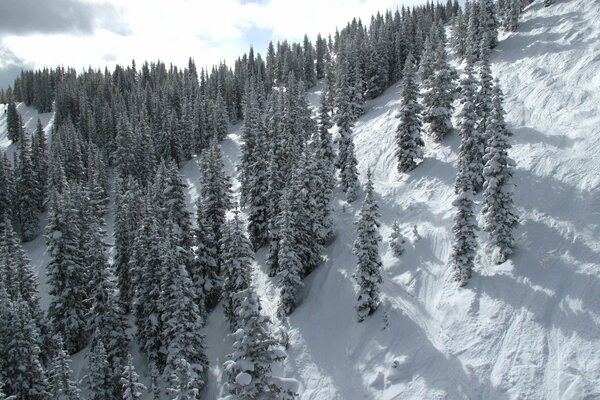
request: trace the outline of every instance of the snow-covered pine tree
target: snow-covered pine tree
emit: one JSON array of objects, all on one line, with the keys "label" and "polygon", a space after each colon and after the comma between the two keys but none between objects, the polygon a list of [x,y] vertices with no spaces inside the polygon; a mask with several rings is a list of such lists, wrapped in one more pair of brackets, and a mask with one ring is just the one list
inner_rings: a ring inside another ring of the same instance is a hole
[{"label": "snow-covered pine tree", "polygon": [[519,24],[519,20],[522,10],[522,4],[521,0],[507,0],[510,4],[505,16],[503,23],[504,29],[509,32],[513,32],[517,30]]},{"label": "snow-covered pine tree", "polygon": [[35,321],[30,316],[28,304],[19,299],[9,304],[8,317],[5,321],[9,321],[7,332],[5,353],[6,361],[6,370],[3,374],[7,385],[7,394],[14,395],[17,399],[34,400],[49,400],[48,385],[40,359],[39,336]]},{"label": "snow-covered pine tree", "polygon": [[515,185],[511,182],[515,163],[508,155],[508,151],[511,147],[508,138],[510,134],[507,129],[504,120],[503,99],[499,83],[496,79],[493,91],[492,111],[487,123],[488,137],[488,145],[484,156],[485,166],[483,172],[485,181],[484,185],[482,213],[483,217],[483,230],[489,233],[492,250],[492,260],[498,264],[503,263],[512,252],[514,245],[514,236],[513,232],[518,223],[518,217],[513,201],[513,193]]},{"label": "snow-covered pine tree", "polygon": [[455,183],[455,192],[457,196],[452,203],[456,210],[452,230],[454,234],[454,241],[450,258],[454,279],[458,282],[459,286],[465,286],[471,277],[474,264],[477,242],[475,233],[478,228],[474,215],[474,204],[473,197],[474,193],[471,178],[463,160],[459,158],[458,171]]},{"label": "snow-covered pine tree", "polygon": [[31,142],[23,130],[19,138],[18,151],[18,162],[15,168],[16,196],[16,204],[18,215],[19,224],[23,241],[30,241],[36,236],[38,225],[39,186],[36,180],[36,176],[31,157]]},{"label": "snow-covered pine tree", "polygon": [[403,72],[402,91],[402,97],[400,105],[400,121],[396,133],[396,155],[398,159],[398,171],[401,173],[413,170],[417,165],[417,160],[423,157],[422,147],[424,146],[424,142],[421,136],[422,128],[421,114],[422,108],[418,101],[419,92],[413,56],[409,52]]},{"label": "snow-covered pine tree", "polygon": [[229,322],[231,331],[236,331],[239,326],[239,321],[235,312],[238,306],[236,299],[236,294],[241,291],[247,289],[251,283],[251,271],[253,259],[252,245],[246,235],[243,224],[237,212],[229,224],[227,233],[223,245],[224,249],[223,276],[224,280],[223,285],[223,306],[225,315]]},{"label": "snow-covered pine tree", "polygon": [[[216,276],[221,277],[221,267],[223,256],[221,250],[221,242],[225,225],[225,215],[232,205],[231,185],[230,178],[225,174],[221,151],[216,138],[213,138],[209,148],[205,150],[200,165],[202,176],[199,199],[197,205],[202,207],[197,209],[197,213],[205,220],[202,229],[202,247],[213,256],[216,263],[212,268],[216,270]],[[221,293],[220,280],[214,280],[206,298],[207,311],[213,309],[220,297]],[[193,361],[186,358],[188,362]]]},{"label": "snow-covered pine tree", "polygon": [[354,150],[354,144],[351,135],[352,119],[351,100],[349,90],[349,84],[347,61],[341,60],[347,66],[341,66],[338,72],[338,79],[339,81],[336,96],[337,113],[336,114],[336,122],[339,128],[340,136],[338,143],[338,156],[336,162],[336,166],[340,171],[340,183],[342,191],[346,193],[347,201],[350,203],[356,200],[358,187],[359,186],[358,179],[357,162]]},{"label": "snow-covered pine tree", "polygon": [[36,130],[32,138],[32,144],[31,159],[34,177],[34,181],[38,184],[38,196],[37,209],[41,211],[45,210],[48,193],[48,158],[47,151],[46,136],[40,121],[38,118]]},{"label": "snow-covered pine tree", "polygon": [[366,196],[360,211],[360,217],[357,223],[357,237],[353,245],[353,252],[358,259],[357,268],[354,276],[359,286],[355,308],[356,309],[358,321],[361,322],[376,310],[379,305],[379,285],[383,282],[381,268],[382,270],[382,264],[378,248],[382,238],[378,230],[379,226],[378,219],[380,215],[378,211],[378,205],[374,197],[374,189],[371,177],[370,168],[367,173],[367,181],[365,187]]},{"label": "snow-covered pine tree", "polygon": [[200,391],[194,378],[195,373],[191,364],[187,362],[185,358],[182,357],[175,360],[175,368],[169,377],[170,387],[167,389],[170,395],[170,399],[175,400],[197,400]]},{"label": "snow-covered pine tree", "polygon": [[127,348],[129,340],[126,331],[128,326],[123,312],[117,298],[115,278],[112,272],[112,268],[108,262],[107,246],[103,239],[104,232],[97,224],[93,222],[89,241],[85,246],[86,258],[90,272],[90,290],[88,304],[90,304],[89,330],[93,332],[92,341],[92,348],[98,340],[103,343],[109,365],[112,372],[113,396],[119,396],[121,387],[119,380],[127,352]]},{"label": "snow-covered pine tree", "polygon": [[205,385],[205,378],[208,366],[208,361],[205,354],[204,335],[199,332],[203,324],[198,306],[195,301],[193,287],[186,268],[178,254],[177,238],[173,227],[168,226],[163,241],[160,246],[161,252],[162,276],[160,297],[162,328],[160,334],[163,345],[161,352],[165,361],[164,377],[169,378],[176,372],[179,359],[185,359],[190,365],[192,386],[200,391]]},{"label": "snow-covered pine tree", "polygon": [[421,55],[419,67],[419,72],[421,80],[423,87],[429,89],[432,82],[431,81],[434,75],[435,49],[433,46],[430,35],[425,40],[424,49]]},{"label": "snow-covered pine tree", "polygon": [[161,400],[161,389],[159,383],[160,375],[155,363],[151,363],[150,369],[151,373],[151,379],[150,377],[151,384],[150,391],[152,395],[152,400]]},{"label": "snow-covered pine tree", "polygon": [[131,279],[132,279],[130,260],[132,253],[132,249],[135,238],[135,232],[138,228],[140,221],[142,193],[138,183],[135,179],[130,176],[125,178],[117,177],[115,186],[117,192],[115,206],[114,237],[114,267],[118,282],[119,296],[124,312],[129,313],[133,295]]},{"label": "snow-covered pine tree", "polygon": [[154,364],[160,363],[159,351],[162,345],[160,334],[162,323],[160,314],[161,310],[160,295],[161,291],[160,284],[162,276],[161,251],[160,246],[163,236],[156,218],[155,208],[152,203],[151,196],[146,196],[144,212],[142,223],[136,234],[132,255],[130,262],[133,273],[135,291],[134,306],[135,323],[137,328],[136,335],[140,349],[144,351],[149,360]]},{"label": "snow-covered pine tree", "polygon": [[428,122],[428,134],[434,142],[441,142],[452,130],[453,99],[455,88],[455,71],[448,63],[446,59],[446,51],[444,46],[437,46],[435,53],[434,71],[429,81],[430,88],[423,93],[423,102],[425,106],[423,117],[424,122]]},{"label": "snow-covered pine tree", "polygon": [[389,237],[389,245],[395,257],[400,257],[403,253],[405,249],[406,240],[400,231],[400,227],[397,221],[394,221],[392,228],[392,232]]},{"label": "snow-covered pine tree", "polygon": [[467,34],[467,19],[465,14],[460,14],[454,17],[451,33],[450,41],[450,45],[454,53],[458,59],[462,59],[465,57],[467,50],[466,40]]},{"label": "snow-covered pine tree", "polygon": [[231,335],[234,339],[233,351],[223,366],[228,379],[225,385],[225,396],[220,400],[251,400],[264,398],[282,400],[294,399],[297,395],[294,391],[282,384],[280,379],[272,375],[272,365],[285,359],[286,355],[279,341],[272,336],[272,323],[269,317],[262,313],[259,298],[253,288],[250,287],[236,294],[237,303],[236,316],[240,321],[239,328]]},{"label": "snow-covered pine tree", "polygon": [[63,348],[63,342],[59,335],[56,342],[56,346],[58,350],[57,355],[53,358],[51,368],[48,374],[49,376],[49,389],[52,399],[61,400],[76,400],[80,399],[80,392],[75,383],[70,378],[72,372],[69,365],[70,361],[66,353]]},{"label": "snow-covered pine tree", "polygon": [[269,239],[268,224],[268,218],[269,214],[268,205],[268,198],[264,195],[268,192],[269,178],[268,145],[266,135],[263,134],[256,137],[255,152],[257,156],[252,166],[253,174],[249,183],[248,204],[248,230],[249,236],[255,250],[257,250],[267,244]]},{"label": "snow-covered pine tree", "polygon": [[8,214],[13,222],[15,214],[13,204],[15,193],[13,172],[9,161],[5,152],[0,151],[0,215]]},{"label": "snow-covered pine tree", "polygon": [[257,94],[254,87],[249,87],[246,93],[246,106],[244,112],[244,119],[241,137],[240,154],[240,162],[238,166],[240,173],[240,206],[245,207],[248,203],[249,194],[254,176],[257,172],[254,167],[257,160],[261,155],[256,153],[256,143],[259,135],[264,135],[264,126],[262,123],[259,106],[257,100]]},{"label": "snow-covered pine tree", "polygon": [[52,297],[49,305],[48,314],[53,331],[62,335],[65,345],[65,350],[72,354],[80,350],[87,345],[89,333],[87,316],[88,312],[85,301],[89,297],[86,291],[88,287],[86,266],[84,264],[84,258],[80,246],[81,230],[78,223],[77,211],[70,192],[71,185],[65,183],[63,193],[58,193],[55,188],[51,193],[50,208],[46,230],[46,241],[50,258],[50,262],[47,268],[48,282],[50,288],[49,293]]},{"label": "snow-covered pine tree", "polygon": [[483,134],[480,130],[477,122],[478,118],[476,108],[477,82],[473,75],[473,56],[467,55],[467,62],[464,71],[464,76],[460,82],[461,102],[463,105],[459,115],[459,128],[461,139],[461,143],[459,147],[459,167],[470,181],[471,185],[475,192],[481,190],[483,183],[483,156],[484,150],[483,141],[484,143]]},{"label": "snow-covered pine tree", "polygon": [[282,200],[282,213],[278,221],[279,236],[278,257],[279,267],[278,276],[280,283],[280,299],[277,312],[280,317],[284,317],[290,314],[296,307],[298,290],[303,286],[302,277],[304,270],[298,249],[298,233],[295,228],[294,197],[296,195],[291,189],[287,189]]},{"label": "snow-covered pine tree", "polygon": [[87,353],[88,373],[87,379],[89,395],[89,400],[104,400],[114,398],[113,376],[113,372],[110,367],[104,346],[101,340],[97,340]]},{"label": "snow-covered pine tree", "polygon": [[16,107],[16,104],[12,98],[8,102],[6,113],[7,119],[6,117],[7,133],[7,137],[11,142],[16,143],[19,137],[20,123],[21,123],[19,114]]},{"label": "snow-covered pine tree", "polygon": [[484,45],[489,49],[496,47],[498,40],[498,21],[496,13],[496,8],[493,0],[480,0],[479,13],[479,21],[482,33],[482,40],[484,40]]},{"label": "snow-covered pine tree", "polygon": [[[493,79],[491,71],[489,56],[490,50],[486,46],[486,34],[479,45],[479,88],[476,94],[475,101],[475,111],[477,118],[478,127],[481,133],[481,145],[484,149],[488,140],[487,133],[486,124],[492,109],[492,101]],[[475,190],[477,191],[480,189],[475,186]]]},{"label": "snow-covered pine tree", "polygon": [[146,390],[146,386],[139,382],[139,375],[136,373],[131,354],[127,354],[127,361],[123,369],[120,381],[122,386],[122,400],[141,400],[143,392]]}]

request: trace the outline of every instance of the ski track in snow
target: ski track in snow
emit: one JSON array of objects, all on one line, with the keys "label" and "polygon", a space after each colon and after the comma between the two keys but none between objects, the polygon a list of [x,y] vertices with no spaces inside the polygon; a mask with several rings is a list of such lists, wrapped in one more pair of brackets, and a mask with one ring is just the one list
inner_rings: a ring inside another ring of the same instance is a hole
[{"label": "ski track in snow", "polygon": [[[276,371],[301,382],[301,399],[535,399],[598,398],[600,394],[600,229],[600,166],[596,157],[600,154],[600,3],[586,0],[559,1],[545,9],[540,0],[527,7],[517,33],[503,35],[491,58],[494,75],[499,77],[504,92],[508,126],[513,131],[511,156],[517,161],[515,202],[522,218],[517,234],[518,246],[512,259],[499,267],[491,263],[480,248],[474,277],[465,289],[457,289],[447,266],[452,243],[453,185],[459,140],[456,133],[437,145],[426,139],[425,161],[409,174],[397,173],[394,152],[395,115],[399,104],[399,86],[395,86],[365,105],[366,114],[356,123],[353,133],[362,181],[371,167],[380,208],[384,278],[381,307],[360,325],[354,320],[355,283],[352,277],[357,262],[350,250],[355,236],[354,221],[363,198],[348,206],[336,189],[334,202],[335,240],[325,251],[326,261],[306,279],[297,310],[283,322],[275,317],[278,294],[277,283],[265,273],[266,248],[258,251],[253,277],[265,313],[271,315],[276,326],[286,327],[289,337],[288,359]],[[232,347],[220,305],[209,317],[205,329],[210,368],[206,399],[218,398],[223,380],[222,365]],[[44,308],[48,303],[45,269],[48,261],[43,236],[24,245],[40,278],[40,291]],[[226,172],[232,177],[235,191],[239,186],[236,169],[241,127],[237,124],[222,145]],[[194,159],[183,166],[182,173],[188,186],[188,205],[192,214],[201,174]],[[399,260],[393,257],[386,241],[397,219],[407,240],[406,250]],[[38,116],[34,109],[18,104],[28,132],[33,132]],[[0,117],[0,147],[7,148],[11,158],[13,150],[6,138],[6,118]],[[148,385],[148,373],[141,355],[131,346],[143,382]],[[81,377],[83,364],[81,352],[74,357],[75,376]],[[48,133],[52,132],[52,113],[39,115]],[[313,107],[319,102],[320,84],[307,96]],[[107,215],[107,232],[111,237],[113,216]],[[421,240],[412,238],[412,226],[417,225]],[[480,231],[480,244],[486,240]]]}]

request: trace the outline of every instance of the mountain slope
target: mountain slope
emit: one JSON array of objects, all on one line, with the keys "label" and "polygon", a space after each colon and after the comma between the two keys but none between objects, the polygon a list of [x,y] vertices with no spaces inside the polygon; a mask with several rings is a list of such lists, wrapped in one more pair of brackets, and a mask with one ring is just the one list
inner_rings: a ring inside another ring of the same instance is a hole
[{"label": "mountain slope", "polygon": [[[515,202],[521,215],[515,257],[501,266],[492,265],[480,249],[475,275],[466,288],[458,289],[447,266],[452,242],[451,226],[454,211],[451,205],[459,140],[456,134],[438,145],[426,140],[425,162],[408,174],[397,174],[394,153],[395,116],[399,103],[399,87],[393,87],[365,106],[366,114],[357,122],[353,133],[362,181],[369,166],[373,171],[376,194],[381,210],[381,232],[386,240],[396,219],[409,240],[401,259],[394,258],[386,242],[381,248],[384,265],[383,303],[376,313],[359,325],[354,319],[355,284],[352,276],[357,263],[350,250],[355,237],[354,223],[363,197],[348,206],[338,192],[334,203],[336,239],[326,250],[326,261],[306,279],[299,308],[282,325],[289,337],[288,359],[278,372],[301,381],[301,399],[308,399],[563,398],[596,398],[600,396],[600,299],[600,227],[600,166],[596,158],[600,155],[600,75],[600,3],[586,0],[558,1],[548,9],[538,0],[526,10],[518,32],[504,36],[492,56],[494,75],[499,77],[506,99],[507,121],[513,133],[511,156],[517,161]],[[206,399],[216,398],[221,390],[222,364],[232,346],[220,306],[210,316],[205,330],[211,367]],[[265,274],[265,249],[258,252],[254,280],[266,312],[274,316],[278,293],[276,283]],[[39,275],[42,303],[48,303],[45,273],[47,258],[42,236],[25,246]],[[234,177],[239,151],[238,125],[222,144],[227,172]],[[183,167],[191,212],[200,176],[197,165],[192,160]],[[132,347],[143,382],[148,383],[148,370]],[[83,362],[82,352],[74,357],[75,376],[81,377]],[[35,129],[35,111],[19,105],[20,114],[31,117]],[[6,147],[4,120],[0,117],[0,147]],[[308,96],[310,102],[318,102],[319,87]],[[51,127],[51,114],[43,114],[43,125]],[[420,239],[412,235],[416,225]]]}]

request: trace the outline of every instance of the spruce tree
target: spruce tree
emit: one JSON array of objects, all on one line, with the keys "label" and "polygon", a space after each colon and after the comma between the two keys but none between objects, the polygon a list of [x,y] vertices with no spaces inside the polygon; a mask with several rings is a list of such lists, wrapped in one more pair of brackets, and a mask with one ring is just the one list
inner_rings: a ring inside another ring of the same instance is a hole
[{"label": "spruce tree", "polygon": [[255,250],[257,250],[267,244],[269,239],[268,224],[269,211],[268,203],[268,199],[265,195],[269,188],[269,177],[268,172],[269,168],[268,157],[268,145],[266,135],[261,135],[256,138],[255,152],[257,156],[252,166],[253,174],[249,181],[248,206],[248,230],[249,236]]},{"label": "spruce tree", "polygon": [[411,54],[409,52],[403,72],[402,91],[402,98],[400,106],[400,121],[396,133],[396,155],[398,159],[398,171],[401,173],[413,170],[417,165],[417,160],[423,157],[422,147],[424,146],[424,142],[421,136],[422,128],[421,114],[422,107],[418,101],[419,92],[416,77],[414,62]]},{"label": "spruce tree", "polygon": [[423,94],[423,101],[425,108],[423,115],[423,120],[428,123],[428,134],[434,142],[441,142],[448,134],[452,132],[452,121],[451,119],[453,111],[454,79],[455,72],[446,59],[446,51],[444,46],[437,46],[435,53],[434,72],[429,81],[430,88]]},{"label": "spruce tree", "polygon": [[15,169],[16,191],[17,200],[16,204],[18,215],[19,224],[23,241],[30,241],[36,236],[38,225],[39,186],[31,159],[31,144],[26,134],[22,133],[19,139],[18,154],[18,163]]},{"label": "spruce tree", "polygon": [[[489,58],[489,50],[486,46],[486,41],[484,37],[481,42],[479,48],[480,52],[479,57],[479,89],[476,94],[475,103],[475,112],[477,116],[478,127],[481,133],[482,133],[480,146],[485,147],[488,138],[486,134],[487,131],[486,124],[492,109],[492,100],[493,80]],[[478,191],[480,187],[475,187],[476,191]]]},{"label": "spruce tree", "polygon": [[482,213],[483,217],[483,230],[489,233],[492,250],[492,260],[498,264],[503,263],[512,252],[514,245],[514,236],[513,232],[518,223],[518,217],[513,201],[513,192],[515,186],[512,181],[514,170],[514,162],[508,155],[511,146],[508,140],[509,134],[504,121],[502,102],[502,93],[497,80],[493,89],[492,111],[487,123],[488,137],[488,145],[484,156],[485,166],[483,172],[485,181],[484,185]]},{"label": "spruce tree", "polygon": [[392,228],[392,232],[389,237],[389,244],[395,257],[400,257],[404,252],[405,248],[406,240],[400,231],[400,227],[397,221],[394,221]]},{"label": "spruce tree", "polygon": [[28,305],[21,300],[16,300],[10,307],[7,321],[10,321],[5,351],[6,363],[5,377],[8,386],[7,391],[9,395],[14,395],[17,399],[32,400],[49,400],[48,385],[40,359],[40,353],[38,331],[34,320],[30,317]]},{"label": "spruce tree", "polygon": [[290,314],[296,307],[298,290],[303,286],[302,279],[304,268],[298,249],[297,237],[298,233],[295,229],[293,202],[294,193],[288,189],[284,195],[282,207],[282,213],[279,220],[279,238],[278,254],[279,268],[278,275],[280,286],[280,299],[277,312],[280,317],[284,317]]},{"label": "spruce tree", "polygon": [[235,217],[229,224],[228,231],[223,244],[224,249],[223,278],[223,305],[225,315],[229,322],[231,331],[235,331],[240,324],[234,312],[238,305],[235,300],[237,293],[249,287],[251,283],[251,271],[253,259],[253,254],[251,244],[245,233],[245,230],[237,212]]},{"label": "spruce tree", "polygon": [[186,268],[178,254],[177,238],[172,226],[167,228],[163,242],[160,247],[161,251],[162,278],[160,300],[162,306],[160,312],[162,327],[160,334],[163,345],[161,351],[165,364],[164,377],[169,378],[177,371],[179,359],[184,359],[190,364],[191,378],[191,385],[199,391],[204,387],[208,364],[205,353],[204,336],[199,331],[202,326],[202,321],[199,308],[195,301],[193,287]]},{"label": "spruce tree", "polygon": [[271,331],[272,323],[270,318],[262,313],[259,299],[253,288],[250,287],[236,294],[237,301],[236,316],[240,321],[239,328],[232,335],[234,340],[233,351],[229,356],[229,360],[224,363],[224,369],[227,376],[225,387],[226,396],[222,400],[249,400],[262,398],[277,399],[294,399],[297,395],[288,388],[284,387],[279,379],[272,375],[272,364],[285,360],[286,356],[279,341],[273,337]]},{"label": "spruce tree", "polygon": [[128,354],[127,358],[127,362],[123,368],[122,375],[120,380],[122,387],[122,400],[142,400],[142,395],[146,388],[143,384],[139,382],[139,375],[136,373],[131,354]]},{"label": "spruce tree", "polygon": [[[454,241],[450,258],[453,271],[454,280],[458,282],[459,286],[465,286],[471,277],[473,268],[477,245],[476,234],[477,226],[474,215],[473,187],[471,177],[465,163],[461,157],[458,164],[458,171],[455,183],[455,189],[456,197],[452,204],[455,208],[454,224],[452,228],[454,235]],[[463,137],[460,142],[464,142],[465,138]]]},{"label": "spruce tree", "polygon": [[57,342],[58,351],[52,362],[52,366],[49,372],[49,391],[53,399],[60,400],[76,400],[80,399],[80,392],[75,383],[69,378],[72,372],[69,365],[70,361],[66,353],[63,349],[63,345],[62,340],[59,335]]},{"label": "spruce tree", "polygon": [[89,398],[91,400],[104,400],[114,398],[113,376],[113,372],[110,367],[104,346],[101,340],[97,340],[92,347],[88,350],[87,355],[88,367],[89,373],[87,377],[88,384]]},{"label": "spruce tree", "polygon": [[87,309],[85,301],[88,297],[86,290],[88,288],[87,273],[80,244],[81,232],[78,222],[75,205],[70,192],[70,185],[66,184],[63,193],[59,193],[55,190],[51,195],[49,216],[46,228],[46,241],[50,258],[50,262],[47,268],[49,293],[52,297],[49,306],[48,313],[52,329],[63,337],[66,351],[72,354],[82,349],[87,344],[88,332]]},{"label": "spruce tree", "polygon": [[7,123],[6,121],[7,129],[7,136],[10,141],[14,143],[18,142],[21,121],[20,120],[20,116],[16,107],[16,103],[10,98],[7,107],[6,113]]},{"label": "spruce tree", "polygon": [[194,377],[195,373],[191,364],[187,362],[185,358],[182,357],[175,360],[175,368],[169,378],[170,386],[168,389],[170,395],[170,399],[175,400],[197,400],[200,392]]},{"label": "spruce tree", "polygon": [[11,221],[15,221],[15,212],[13,204],[14,202],[15,193],[13,173],[10,163],[5,152],[0,151],[0,216],[5,214],[11,216]]},{"label": "spruce tree", "polygon": [[357,237],[353,246],[353,252],[358,259],[357,269],[354,276],[359,286],[359,290],[355,307],[357,313],[358,321],[361,322],[376,310],[379,305],[379,285],[383,282],[381,270],[382,264],[378,248],[382,238],[378,231],[379,225],[378,219],[380,215],[378,211],[378,205],[374,197],[374,190],[370,170],[367,172],[367,182],[365,188],[366,197],[360,211],[360,217],[357,223]]},{"label": "spruce tree", "polygon": [[464,72],[465,75],[460,83],[461,99],[463,106],[459,115],[459,130],[461,138],[461,143],[459,147],[459,168],[462,169],[471,183],[471,187],[477,192],[481,189],[483,182],[483,161],[484,145],[483,132],[481,132],[477,122],[478,118],[476,107],[476,87],[477,83],[473,75],[472,57],[467,55],[467,63]]},{"label": "spruce tree", "polygon": [[38,186],[37,193],[37,209],[43,211],[46,207],[48,192],[48,160],[46,140],[46,136],[40,121],[38,118],[37,127],[32,139],[31,159],[34,179]]}]

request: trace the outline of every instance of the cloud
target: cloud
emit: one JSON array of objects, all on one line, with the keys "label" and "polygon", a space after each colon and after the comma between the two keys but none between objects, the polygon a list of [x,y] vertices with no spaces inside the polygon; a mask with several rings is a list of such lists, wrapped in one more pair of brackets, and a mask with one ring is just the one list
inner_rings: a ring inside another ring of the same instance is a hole
[{"label": "cloud", "polygon": [[21,70],[31,69],[33,65],[16,56],[16,55],[1,42],[0,43],[0,88],[6,88],[9,86],[13,86],[15,78],[20,74]]},{"label": "cloud", "polygon": [[113,24],[119,20],[117,10],[110,2],[89,2],[73,0],[2,0],[0,4],[0,34],[26,35],[32,33],[50,33],[67,32],[91,34],[98,22]]}]

